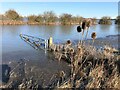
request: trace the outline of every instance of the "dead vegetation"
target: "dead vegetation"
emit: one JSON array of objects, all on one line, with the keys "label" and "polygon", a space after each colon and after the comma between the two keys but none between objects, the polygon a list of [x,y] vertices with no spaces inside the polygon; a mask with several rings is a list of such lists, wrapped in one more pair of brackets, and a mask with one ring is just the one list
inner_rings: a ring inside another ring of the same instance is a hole
[{"label": "dead vegetation", "polygon": [[[70,76],[68,80],[58,85],[57,88],[115,88],[119,89],[120,83],[120,58],[119,51],[116,49],[110,46],[105,45],[104,47],[103,45],[103,49],[98,49],[95,47],[94,46],[94,42],[97,35],[94,31],[91,35],[91,37],[93,40],[91,45],[86,45],[84,41],[79,42],[75,47],[69,39],[65,44],[66,45],[58,46],[54,47],[54,49],[52,49],[53,47],[50,49],[54,51],[55,58],[57,58],[60,62],[60,60],[64,60],[70,63],[71,67],[71,72]],[[90,20],[85,20],[82,25],[82,27],[78,26],[77,29],[77,30],[80,34],[81,31],[83,36],[85,35],[84,30],[85,30],[90,27]],[[56,48],[59,47],[59,49]],[[86,36],[87,38],[87,33]],[[116,53],[117,51],[117,55]]]}]

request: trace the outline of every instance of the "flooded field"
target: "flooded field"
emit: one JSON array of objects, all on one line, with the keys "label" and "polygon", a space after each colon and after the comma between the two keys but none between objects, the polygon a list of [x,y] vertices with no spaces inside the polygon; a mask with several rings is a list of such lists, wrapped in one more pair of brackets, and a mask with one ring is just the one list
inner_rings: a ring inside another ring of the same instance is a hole
[{"label": "flooded field", "polygon": [[[11,70],[14,70],[13,75],[12,72],[10,77],[13,79],[10,79],[8,84],[13,83],[12,85],[15,87],[19,87],[17,85],[21,84],[21,82],[26,83],[30,82],[32,84],[33,81],[37,83],[37,86],[35,87],[38,87],[38,84],[43,86],[41,87],[44,87],[50,85],[54,82],[50,80],[57,80],[59,79],[55,77],[58,77],[60,72],[62,71],[66,74],[65,77],[66,78],[70,76],[71,68],[69,64],[67,62],[63,61],[58,61],[58,60],[54,58],[53,54],[48,52],[46,54],[44,50],[36,50],[29,45],[21,39],[19,35],[22,33],[23,34],[25,34],[33,36],[42,38],[47,39],[50,37],[53,37],[53,41],[58,44],[60,43],[64,43],[68,40],[70,39],[72,42],[77,44],[79,40],[82,36],[81,36],[77,33],[76,28],[78,26],[64,26],[60,25],[56,26],[42,26],[36,25],[32,26],[26,25],[22,25],[20,26],[2,26],[2,62],[5,67],[10,67]],[[86,42],[86,44],[91,45],[92,45],[91,34],[92,32],[96,32],[97,34],[97,38],[94,44],[97,48],[101,48],[104,45],[110,45],[118,49],[119,47],[118,40],[118,36],[119,26],[114,24],[110,25],[95,25],[91,27],[90,28]],[[14,79],[19,81],[17,82],[12,82],[15,80]],[[109,35],[113,35],[114,36],[109,36]],[[24,81],[26,80],[27,82]],[[56,82],[58,81],[53,81]]]}]

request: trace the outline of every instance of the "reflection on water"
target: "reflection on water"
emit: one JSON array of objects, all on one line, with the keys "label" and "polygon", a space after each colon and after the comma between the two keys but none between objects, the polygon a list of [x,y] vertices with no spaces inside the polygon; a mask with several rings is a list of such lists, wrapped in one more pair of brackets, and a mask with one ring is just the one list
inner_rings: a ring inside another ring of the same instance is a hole
[{"label": "reflection on water", "polygon": [[94,25],[92,27],[95,31],[97,27],[97,25]]},{"label": "reflection on water", "polygon": [[99,25],[101,31],[106,32],[108,32],[110,30],[111,26],[112,25]]},{"label": "reflection on water", "polygon": [[72,31],[76,28],[73,28],[76,26],[71,26],[61,25],[59,28],[59,32],[65,34],[67,33],[69,35],[71,32]]}]

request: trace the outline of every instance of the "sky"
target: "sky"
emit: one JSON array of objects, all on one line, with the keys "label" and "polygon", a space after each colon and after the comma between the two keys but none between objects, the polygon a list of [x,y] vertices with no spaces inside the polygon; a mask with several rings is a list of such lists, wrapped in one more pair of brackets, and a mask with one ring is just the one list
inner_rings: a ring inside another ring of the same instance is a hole
[{"label": "sky", "polygon": [[7,10],[12,9],[16,10],[20,15],[25,16],[36,14],[35,15],[43,14],[44,11],[53,11],[58,16],[64,13],[68,13],[73,15],[76,16],[78,15],[87,18],[93,17],[100,18],[104,16],[110,16],[112,18],[116,18],[118,15],[118,3],[116,2],[1,2],[0,5],[1,10],[0,11],[1,14],[4,14]]}]

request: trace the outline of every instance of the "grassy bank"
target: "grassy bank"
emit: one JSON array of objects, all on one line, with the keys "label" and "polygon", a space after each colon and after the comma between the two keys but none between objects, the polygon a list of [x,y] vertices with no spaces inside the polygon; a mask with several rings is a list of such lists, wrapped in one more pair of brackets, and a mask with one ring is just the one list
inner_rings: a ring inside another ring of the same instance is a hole
[{"label": "grassy bank", "polygon": [[28,24],[26,22],[15,20],[0,20],[0,25],[23,25]]}]

